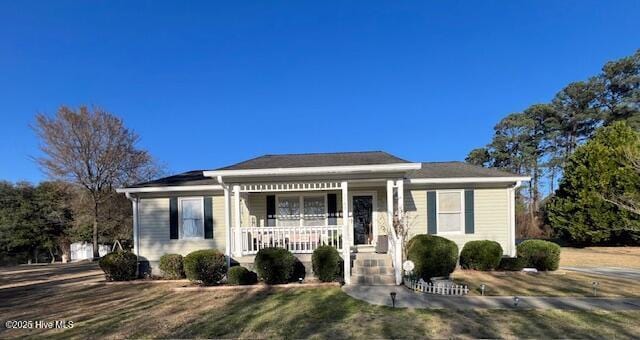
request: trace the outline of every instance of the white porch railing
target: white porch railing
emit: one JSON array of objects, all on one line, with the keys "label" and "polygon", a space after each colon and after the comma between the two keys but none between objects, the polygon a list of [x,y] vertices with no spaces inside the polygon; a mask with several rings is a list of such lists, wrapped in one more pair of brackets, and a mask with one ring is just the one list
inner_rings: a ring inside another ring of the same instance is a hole
[{"label": "white porch railing", "polygon": [[279,247],[287,249],[293,253],[311,253],[321,245],[327,245],[335,247],[339,251],[343,249],[342,230],[342,226],[332,225],[328,226],[303,226],[281,227],[240,227],[241,239],[241,251],[242,255],[250,255],[255,254],[261,249],[269,247]]}]

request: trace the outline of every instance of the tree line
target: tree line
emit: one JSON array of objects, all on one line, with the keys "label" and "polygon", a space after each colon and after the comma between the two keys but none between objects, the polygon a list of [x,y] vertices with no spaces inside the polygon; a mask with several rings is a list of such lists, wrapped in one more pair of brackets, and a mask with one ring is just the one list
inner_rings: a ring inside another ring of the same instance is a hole
[{"label": "tree line", "polygon": [[550,102],[534,104],[522,111],[509,114],[494,127],[494,134],[491,141],[485,146],[472,150],[465,159],[468,163],[489,167],[493,167],[524,175],[531,176],[531,180],[519,195],[518,217],[521,237],[539,233],[544,223],[548,222],[541,210],[541,204],[556,192],[560,180],[564,178],[568,162],[579,147],[591,139],[598,129],[620,122],[634,130],[640,129],[640,49],[632,55],[606,63],[600,73],[586,80],[570,83],[556,94]]},{"label": "tree line", "polygon": [[116,193],[115,188],[154,178],[162,173],[161,169],[148,152],[137,147],[139,136],[125,126],[120,118],[99,108],[80,107],[76,110],[62,105],[54,116],[37,114],[33,128],[39,138],[42,155],[34,159],[49,179],[35,186],[25,182],[16,183],[0,182],[0,263],[22,263],[28,260],[38,261],[44,256],[49,260],[60,258],[63,254],[69,257],[71,241],[92,241],[94,257],[98,257],[98,244],[131,240],[131,203],[124,197]]}]

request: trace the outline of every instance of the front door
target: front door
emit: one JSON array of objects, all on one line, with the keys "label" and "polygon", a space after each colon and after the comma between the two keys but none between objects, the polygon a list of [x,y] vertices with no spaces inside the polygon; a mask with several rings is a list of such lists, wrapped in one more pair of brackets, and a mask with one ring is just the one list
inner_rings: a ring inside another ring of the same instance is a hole
[{"label": "front door", "polygon": [[365,245],[372,244],[373,238],[373,232],[372,227],[373,223],[373,196],[369,195],[354,195],[352,199],[353,215],[354,241],[354,245]]}]

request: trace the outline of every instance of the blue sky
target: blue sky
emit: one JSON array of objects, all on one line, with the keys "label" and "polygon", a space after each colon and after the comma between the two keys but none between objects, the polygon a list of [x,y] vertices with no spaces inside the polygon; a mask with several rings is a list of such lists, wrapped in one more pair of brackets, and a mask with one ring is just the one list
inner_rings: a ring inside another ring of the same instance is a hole
[{"label": "blue sky", "polygon": [[29,127],[38,112],[53,114],[60,105],[98,105],[122,117],[141,137],[140,146],[147,149],[172,172],[217,167],[266,153],[384,150],[413,161],[463,160],[469,150],[489,142],[494,124],[505,115],[548,100],[567,83],[596,75],[604,62],[632,54],[640,45],[640,1],[335,1],[231,1],[227,2],[95,1],[0,1],[0,155],[0,179],[38,181],[45,178],[30,157],[39,155],[37,138]]}]

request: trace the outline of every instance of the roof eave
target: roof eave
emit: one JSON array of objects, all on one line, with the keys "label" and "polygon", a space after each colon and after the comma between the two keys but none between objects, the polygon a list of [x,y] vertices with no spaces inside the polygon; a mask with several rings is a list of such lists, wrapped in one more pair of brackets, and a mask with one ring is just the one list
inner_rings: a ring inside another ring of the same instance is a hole
[{"label": "roof eave", "polygon": [[231,176],[235,177],[250,176],[255,176],[300,175],[327,174],[352,173],[394,172],[401,171],[417,170],[421,168],[421,163],[391,163],[389,164],[359,165],[341,166],[306,167],[284,168],[245,169],[233,170],[218,170],[204,171],[203,176],[215,178],[219,176]]},{"label": "roof eave", "polygon": [[447,178],[415,178],[404,180],[410,184],[439,184],[462,183],[496,183],[517,182],[530,181],[532,177],[524,176],[513,176],[511,177],[461,177],[457,178],[453,177]]},{"label": "roof eave", "polygon": [[223,186],[217,184],[215,185],[199,185],[177,186],[155,186],[141,187],[117,188],[116,191],[118,193],[152,193],[173,192],[182,191],[180,192],[197,191],[223,190]]}]

